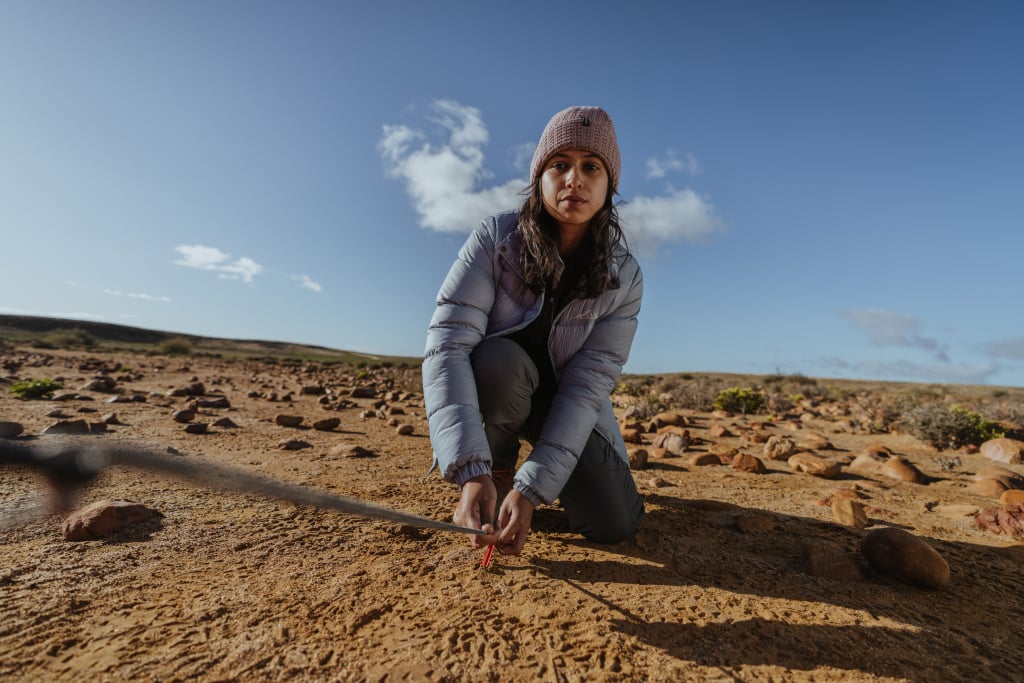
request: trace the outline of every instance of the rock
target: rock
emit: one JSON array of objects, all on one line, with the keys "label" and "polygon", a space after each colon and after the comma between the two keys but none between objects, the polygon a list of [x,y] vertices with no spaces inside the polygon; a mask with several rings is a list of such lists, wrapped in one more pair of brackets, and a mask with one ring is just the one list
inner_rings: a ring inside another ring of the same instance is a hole
[{"label": "rock", "polygon": [[652,445],[656,448],[664,448],[667,454],[678,456],[682,455],[687,449],[690,443],[689,434],[681,434],[672,432],[658,434]]},{"label": "rock", "polygon": [[948,585],[950,578],[950,567],[944,558],[930,545],[913,534],[895,527],[885,527],[868,531],[862,540],[861,551],[871,567],[883,574],[905,582],[933,588],[940,588]]},{"label": "rock", "polygon": [[372,410],[366,410],[360,413],[360,417],[365,420],[365,419],[376,418],[376,413]]},{"label": "rock", "polygon": [[340,418],[334,417],[319,420],[313,423],[313,429],[320,431],[331,431],[337,428],[341,422]]},{"label": "rock", "polygon": [[89,434],[98,434],[107,433],[108,429],[107,430],[108,425],[104,422],[94,422],[89,424]]},{"label": "rock", "polygon": [[0,421],[0,437],[15,437],[20,435],[25,430],[21,423],[10,421]]},{"label": "rock", "polygon": [[396,429],[396,434],[401,435],[411,435],[415,432],[413,424],[401,424]]},{"label": "rock", "polygon": [[709,437],[714,438],[721,438],[730,437],[734,435],[723,425],[719,424],[713,424],[708,430]]},{"label": "rock", "polygon": [[200,408],[213,409],[225,409],[230,408],[230,401],[224,396],[219,396],[214,398],[206,398],[200,399],[195,402],[196,406]]},{"label": "rock", "polygon": [[787,463],[792,470],[809,474],[809,475],[826,479],[834,479],[840,475],[842,467],[837,463],[805,452],[800,452],[793,455],[788,459]]},{"label": "rock", "polygon": [[654,488],[665,488],[673,486],[673,484],[664,479],[657,477],[655,477],[649,480],[649,485]]},{"label": "rock", "polygon": [[687,422],[686,417],[680,413],[675,411],[663,412],[659,413],[652,418],[648,424],[648,431],[656,432],[663,427],[670,426],[687,427]]},{"label": "rock", "polygon": [[850,463],[849,468],[855,470],[870,473],[876,472],[885,461],[878,456],[870,452],[860,454]]},{"label": "rock", "polygon": [[833,449],[832,443],[824,436],[814,432],[806,432],[798,435],[798,439],[796,445],[800,448],[808,450],[829,450]]},{"label": "rock", "polygon": [[123,500],[111,501],[107,500],[93,503],[71,514],[65,521],[62,528],[64,539],[71,541],[82,541],[102,538],[121,528],[162,515],[155,510],[139,504]]},{"label": "rock", "polygon": [[43,429],[41,433],[49,435],[59,434],[62,435],[81,435],[90,433],[89,426],[85,420],[61,420],[50,425]]},{"label": "rock", "polygon": [[629,462],[631,470],[638,470],[643,469],[647,466],[649,454],[646,449],[638,448],[639,449],[634,449],[629,452]]},{"label": "rock", "polygon": [[973,483],[970,487],[971,491],[979,495],[994,498],[1000,498],[1005,491],[1010,490],[1002,481],[996,479],[983,479]]},{"label": "rock", "polygon": [[186,425],[184,429],[185,432],[191,434],[206,434],[208,430],[208,424],[200,422],[201,423],[191,423]]},{"label": "rock", "polygon": [[308,442],[296,439],[287,439],[279,441],[278,446],[280,450],[290,451],[299,450],[313,447]]},{"label": "rock", "polygon": [[784,436],[773,436],[768,439],[764,446],[763,454],[764,458],[771,460],[785,460],[795,452],[796,446],[792,440]]},{"label": "rock", "polygon": [[904,459],[899,457],[894,457],[882,464],[880,468],[881,474],[893,479],[920,484],[928,484],[928,478],[915,466]]},{"label": "rock", "polygon": [[317,396],[326,394],[326,389],[324,387],[317,385],[312,385],[310,386],[303,386],[300,390],[300,395],[310,395]]},{"label": "rock", "polygon": [[103,374],[88,381],[79,388],[80,391],[93,391],[101,393],[109,393],[114,391],[117,383],[110,377]]},{"label": "rock", "polygon": [[113,426],[122,426],[125,424],[120,421],[116,413],[106,413],[108,414],[103,415],[101,419],[105,424]]},{"label": "rock", "polygon": [[732,467],[737,470],[757,474],[765,474],[767,470],[763,462],[758,457],[743,453],[739,453],[732,459]]},{"label": "rock", "polygon": [[884,445],[880,444],[870,444],[865,449],[866,453],[875,456],[875,460],[879,462],[886,460],[895,455],[891,449]]},{"label": "rock", "polygon": [[230,419],[231,418],[225,417],[221,417],[212,423],[212,426],[220,428],[228,428],[233,429],[239,426]]},{"label": "rock", "polygon": [[205,385],[201,382],[195,381],[183,388],[187,396],[202,396],[206,394]]},{"label": "rock", "polygon": [[365,386],[363,387],[357,387],[352,390],[349,395],[353,398],[374,398],[376,395],[376,389],[371,386]]},{"label": "rock", "polygon": [[999,501],[1002,505],[1007,506],[1019,505],[1024,504],[1024,490],[1008,489],[1000,494]]},{"label": "rock", "polygon": [[172,413],[172,419],[180,423],[188,423],[195,419],[196,413],[193,409],[181,409]]},{"label": "rock", "polygon": [[402,424],[400,420],[396,417],[391,417],[387,422],[388,425],[392,427],[397,427],[401,424]]},{"label": "rock", "polygon": [[828,542],[820,541],[809,545],[805,549],[805,556],[808,567],[808,573],[813,576],[843,581],[863,581],[864,577],[863,572],[855,557],[838,546]]},{"label": "rock", "polygon": [[116,404],[130,403],[135,402],[135,395],[123,395],[119,395],[113,396],[106,401],[107,403]]},{"label": "rock", "polygon": [[755,533],[772,531],[776,526],[774,519],[768,515],[759,513],[745,513],[737,516],[734,522],[735,526],[743,533]]},{"label": "rock", "polygon": [[715,466],[723,464],[719,456],[712,453],[697,453],[692,456],[689,461],[689,465],[696,467]]},{"label": "rock", "polygon": [[376,457],[380,454],[360,446],[352,445],[339,445],[331,448],[328,452],[329,457],[361,458],[368,457]]},{"label": "rock", "polygon": [[841,498],[836,500],[832,504],[833,519],[836,523],[846,526],[861,529],[866,528],[869,524],[864,504],[858,501],[847,498]]},{"label": "rock", "polygon": [[622,429],[622,436],[625,443],[639,444],[643,443],[642,432],[638,429],[627,429]]},{"label": "rock", "polygon": [[297,427],[303,423],[303,416],[288,415],[280,414],[275,417],[275,423],[280,426],[289,427]]},{"label": "rock", "polygon": [[1013,505],[996,507],[983,510],[975,517],[975,526],[979,529],[1003,535],[1008,535],[1018,538],[1024,537],[1024,504],[1015,504]]},{"label": "rock", "polygon": [[1007,438],[1000,438],[987,441],[981,445],[980,450],[981,455],[992,460],[1009,464],[1021,464],[1024,460],[1024,441]]}]

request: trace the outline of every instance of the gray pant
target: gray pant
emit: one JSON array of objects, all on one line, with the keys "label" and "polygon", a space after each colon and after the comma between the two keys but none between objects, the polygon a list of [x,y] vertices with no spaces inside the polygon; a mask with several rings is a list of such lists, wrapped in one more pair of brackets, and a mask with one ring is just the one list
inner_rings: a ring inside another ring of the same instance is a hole
[{"label": "gray pant", "polygon": [[[471,358],[485,430],[492,456],[492,470],[514,469],[518,460],[521,437],[533,445],[539,437],[552,399],[538,392],[539,374],[535,364],[524,349],[512,340],[496,337],[481,342],[473,352]],[[590,435],[575,469],[559,495],[560,504],[566,510],[571,530],[595,542],[616,543],[629,539],[636,533],[644,513],[644,507],[627,463],[615,453],[613,446],[595,431]]]}]

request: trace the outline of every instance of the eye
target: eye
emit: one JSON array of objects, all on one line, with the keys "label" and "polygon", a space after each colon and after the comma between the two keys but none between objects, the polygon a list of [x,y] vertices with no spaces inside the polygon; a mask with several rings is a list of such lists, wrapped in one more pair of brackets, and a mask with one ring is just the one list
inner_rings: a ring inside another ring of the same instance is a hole
[{"label": "eye", "polygon": [[585,165],[586,170],[593,172],[603,170],[600,164],[592,162]]}]

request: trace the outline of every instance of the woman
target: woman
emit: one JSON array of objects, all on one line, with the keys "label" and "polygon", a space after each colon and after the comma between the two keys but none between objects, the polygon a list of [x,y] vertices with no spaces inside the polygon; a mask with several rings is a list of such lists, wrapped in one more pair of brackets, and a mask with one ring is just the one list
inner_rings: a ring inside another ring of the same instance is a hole
[{"label": "woman", "polygon": [[[596,107],[572,107],[556,114],[547,125],[532,159],[529,193],[518,212],[489,217],[466,241],[441,288],[429,330],[423,369],[424,392],[435,462],[444,477],[462,487],[454,518],[464,525],[487,532],[471,538],[475,547],[493,544],[505,555],[522,551],[535,506],[559,499],[573,530],[596,542],[617,543],[634,536],[645,510],[629,469],[627,452],[609,401],[633,341],[642,294],[642,275],[636,260],[627,250],[613,202],[621,167],[614,125],[605,111]],[[532,451],[516,472],[521,436],[532,445]]]}]

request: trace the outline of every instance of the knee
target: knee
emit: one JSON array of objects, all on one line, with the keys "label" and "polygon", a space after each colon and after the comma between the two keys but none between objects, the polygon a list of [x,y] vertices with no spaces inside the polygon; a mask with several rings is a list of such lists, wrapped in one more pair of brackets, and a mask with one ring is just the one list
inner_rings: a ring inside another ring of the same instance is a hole
[{"label": "knee", "polygon": [[612,545],[624,542],[634,537],[638,530],[644,514],[642,507],[638,514],[628,517],[623,516],[613,520],[607,520],[599,527],[584,533],[584,537],[593,542],[603,544]]},{"label": "knee", "polygon": [[539,375],[535,366],[524,349],[515,342],[505,338],[498,337],[482,341],[471,354],[471,363],[479,395],[483,403],[505,403],[512,397],[529,397],[534,392],[539,381]]}]

